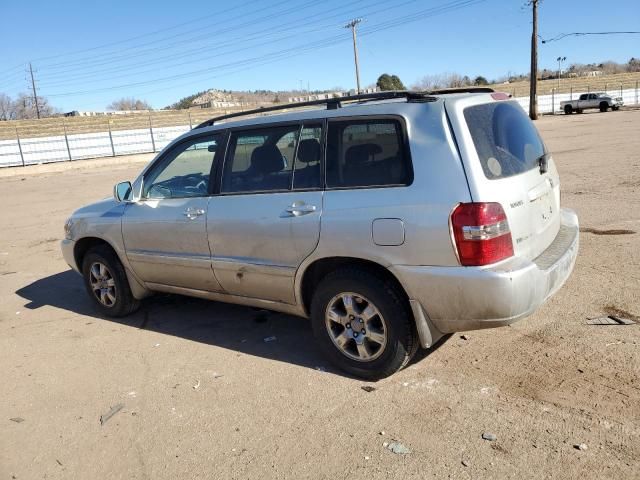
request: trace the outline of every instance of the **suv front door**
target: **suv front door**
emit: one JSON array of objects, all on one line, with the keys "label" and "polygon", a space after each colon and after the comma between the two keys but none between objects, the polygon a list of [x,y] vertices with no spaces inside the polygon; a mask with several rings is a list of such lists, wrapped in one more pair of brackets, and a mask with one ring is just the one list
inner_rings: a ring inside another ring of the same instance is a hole
[{"label": "suv front door", "polygon": [[207,226],[215,274],[225,291],[230,294],[295,304],[294,277],[298,266],[316,248],[319,238],[323,198],[322,185],[322,127],[320,123],[299,124],[231,131],[220,187],[220,194],[210,198]]},{"label": "suv front door", "polygon": [[210,178],[214,169],[214,160],[219,156],[217,146],[223,143],[223,134],[208,134],[189,138],[165,153],[144,175],[141,198],[136,202],[127,204],[122,221],[122,231],[127,257],[135,273],[146,283],[155,284],[210,291],[220,291],[221,287],[213,273],[206,229],[206,214],[208,206],[210,189]]}]

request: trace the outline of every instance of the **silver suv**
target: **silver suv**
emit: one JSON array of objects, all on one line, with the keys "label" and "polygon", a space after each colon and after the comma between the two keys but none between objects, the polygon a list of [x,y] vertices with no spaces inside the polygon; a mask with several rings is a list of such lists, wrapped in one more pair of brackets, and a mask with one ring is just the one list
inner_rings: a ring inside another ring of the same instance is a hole
[{"label": "silver suv", "polygon": [[[561,287],[570,275],[578,252],[578,217],[560,206],[560,184],[556,167],[535,127],[516,102],[487,88],[460,92],[385,92],[229,115],[208,121],[172,142],[133,181],[116,184],[113,197],[79,209],[66,223],[62,251],[69,265],[83,275],[88,293],[103,314],[116,317],[132,313],[151,292],[168,292],[269,309],[309,318],[320,348],[335,365],[352,374],[371,379],[387,376],[406,365],[419,346],[429,348],[446,333],[505,325],[530,314]],[[289,113],[261,115],[267,111],[286,108]]]}]

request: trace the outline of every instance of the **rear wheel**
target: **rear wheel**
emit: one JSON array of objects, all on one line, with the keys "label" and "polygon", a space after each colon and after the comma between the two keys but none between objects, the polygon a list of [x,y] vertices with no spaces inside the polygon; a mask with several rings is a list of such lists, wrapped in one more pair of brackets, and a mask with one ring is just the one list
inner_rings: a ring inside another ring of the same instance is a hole
[{"label": "rear wheel", "polygon": [[85,287],[90,297],[103,315],[114,317],[122,317],[132,313],[139,308],[139,301],[133,297],[124,268],[117,256],[111,249],[105,246],[98,246],[91,249],[84,257],[82,267]]},{"label": "rear wheel", "polygon": [[576,111],[578,114],[582,114],[583,113],[583,109],[576,109]]},{"label": "rear wheel", "polygon": [[355,268],[343,268],[328,274],[317,287],[312,300],[311,311],[312,326],[320,347],[327,358],[337,367],[351,374],[371,380],[387,377],[405,366],[416,352],[418,345],[417,335],[410,310],[402,294],[393,282],[380,278],[376,272]]},{"label": "rear wheel", "polygon": [[600,112],[605,112],[607,111],[609,107],[608,103],[604,102],[601,102],[599,106]]},{"label": "rear wheel", "polygon": [[565,105],[564,109],[564,113],[567,114],[572,114],[573,112],[573,110],[572,105]]}]

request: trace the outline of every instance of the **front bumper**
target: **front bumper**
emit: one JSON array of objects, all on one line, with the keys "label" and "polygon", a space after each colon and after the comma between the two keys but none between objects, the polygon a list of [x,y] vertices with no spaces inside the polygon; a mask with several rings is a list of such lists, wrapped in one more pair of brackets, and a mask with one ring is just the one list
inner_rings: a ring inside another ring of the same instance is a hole
[{"label": "front bumper", "polygon": [[75,241],[67,239],[61,240],[61,249],[64,259],[69,266],[74,270],[79,273],[80,273],[79,267],[76,264],[74,252],[75,245]]},{"label": "front bumper", "polygon": [[561,212],[561,227],[556,239],[539,257],[532,261],[515,257],[492,267],[441,267],[396,265],[390,268],[404,286],[410,298],[420,303],[432,324],[443,333],[503,326],[530,315],[564,284],[573,270],[579,247],[579,224],[576,214],[564,208]]}]

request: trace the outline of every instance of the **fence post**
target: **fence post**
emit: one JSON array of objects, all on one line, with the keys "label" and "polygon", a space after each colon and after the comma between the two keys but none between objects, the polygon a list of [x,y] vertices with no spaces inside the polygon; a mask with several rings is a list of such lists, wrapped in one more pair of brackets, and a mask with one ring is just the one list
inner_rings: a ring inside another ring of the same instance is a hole
[{"label": "fence post", "polygon": [[635,104],[637,105],[639,103],[638,100],[638,87],[639,83],[640,82],[636,81],[635,88]]},{"label": "fence post", "polygon": [[112,120],[110,119],[108,119],[108,128],[110,143],[112,152],[112,156],[116,157],[115,156],[115,151],[114,147],[112,134],[111,125]]},{"label": "fence post", "polygon": [[17,126],[15,129],[16,131],[16,136],[20,154],[21,159],[23,168],[25,165],[26,167],[25,162],[23,152],[19,135]]},{"label": "fence post", "polygon": [[609,84],[605,83],[605,94],[609,93],[608,92],[608,85]]},{"label": "fence post", "polygon": [[573,98],[573,88],[574,87],[570,86],[570,99],[572,102]]},{"label": "fence post", "polygon": [[66,125],[66,123],[63,119],[63,122],[64,136],[67,150],[69,159],[69,161],[72,161],[72,158],[69,143],[68,139]]},{"label": "fence post", "polygon": [[188,110],[188,115],[190,130],[193,129],[192,122],[192,120],[190,112]]},{"label": "fence post", "polygon": [[149,127],[151,138],[153,151],[155,154],[156,150],[155,142],[152,125],[151,113],[149,113]]},{"label": "fence post", "polygon": [[552,88],[552,92],[551,90],[552,96],[552,108],[551,112],[553,116],[555,113],[555,88]]},{"label": "fence post", "polygon": [[623,86],[621,83],[620,88],[620,96],[622,99],[623,95]]}]

